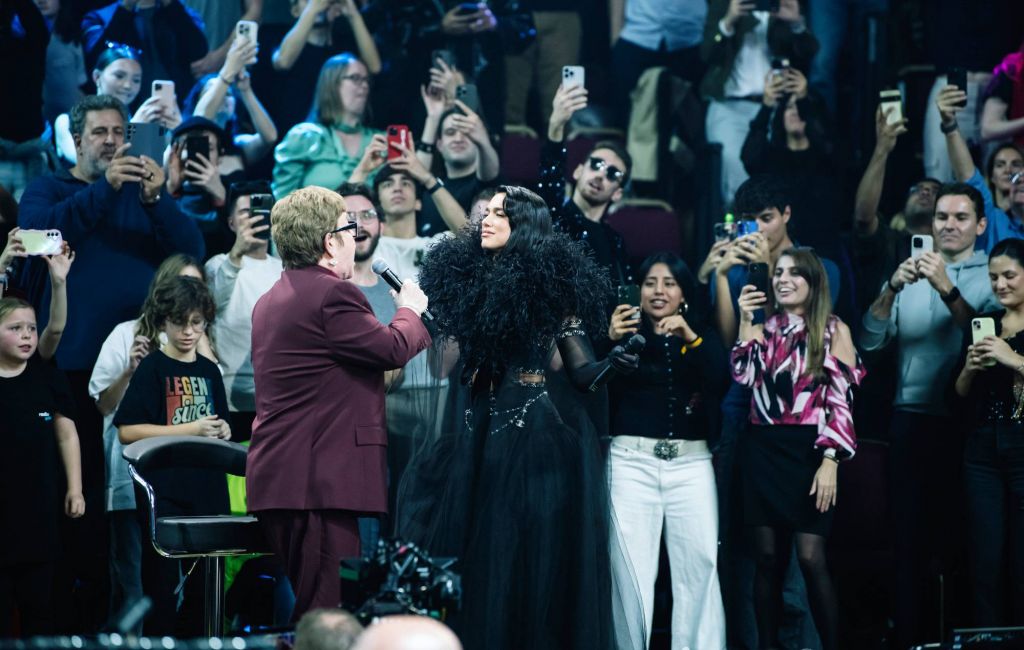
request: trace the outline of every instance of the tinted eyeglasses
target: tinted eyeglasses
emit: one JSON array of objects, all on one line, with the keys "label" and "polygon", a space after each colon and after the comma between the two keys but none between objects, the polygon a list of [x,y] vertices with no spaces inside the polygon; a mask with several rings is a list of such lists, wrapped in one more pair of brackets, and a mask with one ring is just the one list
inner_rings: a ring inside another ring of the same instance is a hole
[{"label": "tinted eyeglasses", "polygon": [[612,182],[621,183],[625,176],[624,172],[615,166],[610,164],[606,161],[598,157],[591,156],[589,159],[589,166],[592,171],[604,171],[607,179]]}]

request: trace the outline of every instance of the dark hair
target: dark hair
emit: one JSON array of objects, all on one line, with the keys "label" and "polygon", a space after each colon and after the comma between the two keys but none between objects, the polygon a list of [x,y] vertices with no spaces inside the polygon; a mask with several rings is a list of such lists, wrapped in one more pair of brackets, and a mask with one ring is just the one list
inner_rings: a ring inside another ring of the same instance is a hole
[{"label": "dark hair", "polygon": [[[19,207],[18,203],[9,190],[8,190],[0,183],[0,223],[10,224],[12,229],[17,223]],[[5,239],[0,245],[6,246]]]},{"label": "dark hair", "polygon": [[[249,129],[250,124],[243,118],[248,117],[246,109],[235,86],[231,84],[226,92],[235,98],[235,112],[223,126],[225,137],[230,142],[222,143],[221,147],[230,147],[235,135]],[[195,83],[184,101],[181,113],[184,120],[196,114],[194,113],[206,87],[209,83],[217,78],[217,74],[212,73],[204,76]]]},{"label": "dark hair", "polygon": [[114,110],[120,113],[126,125],[129,120],[128,110],[118,98],[108,95],[86,95],[69,110],[70,131],[72,135],[82,135],[88,112]]},{"label": "dark hair", "polygon": [[824,368],[825,348],[825,334],[829,318],[833,308],[827,273],[819,257],[812,249],[805,247],[794,247],[786,250],[779,256],[792,258],[794,268],[793,273],[802,277],[806,280],[809,289],[803,317],[807,332],[805,373],[820,382],[826,379],[826,372]]},{"label": "dark hair", "polygon": [[[376,198],[371,199],[376,205],[380,206],[379,195],[379,188],[381,184],[387,180],[393,175],[400,175],[410,180],[414,185],[417,200],[421,198],[424,190],[422,184],[415,180],[409,172],[396,170],[386,163],[379,169],[372,182],[372,196]],[[379,212],[384,213],[380,209]]]},{"label": "dark hair", "polygon": [[657,264],[665,264],[673,277],[682,290],[683,298],[688,307],[684,317],[692,328],[699,330],[706,320],[708,313],[708,309],[697,281],[686,263],[675,253],[665,251],[652,253],[638,266],[636,276],[642,286],[652,268]]},{"label": "dark hair", "polygon": [[633,161],[631,156],[625,146],[619,142],[614,140],[603,140],[596,143],[587,154],[586,159],[593,155],[597,150],[604,149],[614,152],[625,164],[624,175],[619,187],[624,187],[630,179]]},{"label": "dark hair", "polygon": [[[103,49],[97,58],[93,69],[102,71],[113,62],[122,59],[130,59],[137,62],[141,65],[141,51],[138,49],[125,44],[107,41]],[[62,0],[62,5],[67,3]]]},{"label": "dark hair", "polygon": [[205,283],[193,277],[177,276],[165,283],[160,284],[155,287],[153,293],[152,311],[153,321],[163,327],[167,322],[176,323],[184,323],[192,312],[198,311],[209,324],[213,322],[216,314],[216,307],[212,296]]},{"label": "dark hair", "polygon": [[533,249],[539,241],[551,235],[553,228],[549,208],[541,197],[529,189],[519,186],[499,186],[496,190],[496,194],[502,193],[506,194],[502,207],[510,226],[510,235],[503,251],[519,252]]},{"label": "dark hair", "polygon": [[230,184],[227,193],[227,197],[224,206],[224,214],[230,216],[238,199],[244,196],[250,196],[254,194],[272,194],[270,183],[262,180],[254,181],[243,181]]},{"label": "dark hair", "polygon": [[81,24],[76,13],[75,3],[70,0],[61,0],[57,13],[54,19],[53,31],[60,39],[66,43],[74,43],[81,44],[82,40],[82,35]]},{"label": "dark hair", "polygon": [[1001,240],[995,245],[989,254],[990,261],[996,257],[1001,256],[1006,256],[1014,260],[1024,267],[1024,239],[1013,237]]},{"label": "dark hair", "polygon": [[1005,142],[997,147],[988,158],[986,162],[986,167],[985,180],[993,194],[995,191],[990,179],[994,170],[995,161],[998,154],[1005,150],[1010,149],[1015,151],[1024,158],[1024,153],[1018,145],[1013,142]]},{"label": "dark hair", "polygon": [[344,198],[350,196],[360,196],[366,199],[373,205],[378,217],[379,221],[383,222],[386,218],[371,190],[365,183],[357,183],[343,182],[335,191]]},{"label": "dark hair", "polygon": [[975,209],[976,217],[978,221],[985,218],[984,200],[982,195],[979,190],[966,183],[958,182],[942,184],[939,191],[936,196],[936,209],[940,199],[949,195],[965,195],[970,199]]},{"label": "dark hair", "polygon": [[789,186],[781,177],[771,174],[760,174],[748,178],[737,190],[733,202],[733,212],[738,218],[744,215],[755,215],[767,209],[774,208],[783,213],[790,205]]},{"label": "dark hair", "polygon": [[480,201],[489,202],[499,190],[494,186],[488,186],[478,191],[472,198],[469,204],[471,207]]}]

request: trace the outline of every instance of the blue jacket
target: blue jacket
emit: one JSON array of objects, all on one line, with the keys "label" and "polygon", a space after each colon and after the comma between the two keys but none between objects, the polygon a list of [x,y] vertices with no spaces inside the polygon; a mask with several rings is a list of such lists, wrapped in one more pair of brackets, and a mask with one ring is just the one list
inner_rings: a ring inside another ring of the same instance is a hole
[{"label": "blue jacket", "polygon": [[[62,170],[55,175],[37,178],[28,185],[22,197],[19,212],[19,227],[27,229],[59,229],[77,255],[68,277],[68,321],[57,355],[58,365],[65,370],[91,370],[105,338],[119,322],[136,318],[156,268],[170,253],[184,253],[202,260],[204,253],[203,239],[196,224],[178,209],[173,199],[164,191],[156,204],[147,207],[140,202],[137,183],[127,183],[118,192],[103,178],[87,184]],[[32,259],[21,279],[37,311],[41,330],[47,318],[50,292],[45,263]]]}]

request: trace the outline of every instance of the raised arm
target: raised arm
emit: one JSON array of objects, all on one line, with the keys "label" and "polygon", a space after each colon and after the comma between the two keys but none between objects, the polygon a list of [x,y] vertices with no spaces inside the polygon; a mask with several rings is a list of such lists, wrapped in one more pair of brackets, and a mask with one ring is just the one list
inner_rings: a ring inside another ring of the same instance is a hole
[{"label": "raised arm", "polygon": [[290,70],[306,45],[309,35],[315,24],[318,15],[327,9],[330,0],[309,0],[293,27],[289,30],[272,56],[272,65],[275,70],[282,71]]},{"label": "raised arm", "polygon": [[59,255],[43,256],[48,267],[51,286],[50,310],[47,325],[39,338],[38,349],[41,357],[48,360],[54,357],[67,322],[67,275],[75,256],[69,245],[65,242],[63,251]]},{"label": "raised arm", "polygon": [[[222,67],[230,48],[234,42],[236,31],[232,31],[218,48],[207,53],[203,58],[193,62],[191,66],[192,74],[198,78],[206,74],[212,73]],[[263,0],[245,0],[245,8],[239,21],[251,21],[259,23],[262,17]]]},{"label": "raised arm", "polygon": [[409,173],[412,178],[425,187],[443,220],[451,231],[456,232],[462,228],[468,221],[466,212],[437,177],[432,174],[420,161],[413,150],[401,145],[395,145],[402,153],[401,157],[394,159],[388,163],[393,170]]},{"label": "raised arm", "polygon": [[966,102],[967,97],[966,93],[955,86],[948,85],[939,91],[936,103],[940,116],[941,129],[946,133],[947,150],[956,179],[961,182],[965,182],[973,176],[976,168],[967,145],[959,131],[955,115],[963,108],[961,104]]},{"label": "raised arm", "polygon": [[359,59],[364,63],[371,74],[378,74],[382,68],[381,59],[375,41],[362,16],[354,0],[342,0],[341,9],[342,14],[349,24],[354,36]]},{"label": "raised arm", "polygon": [[500,169],[499,157],[491,142],[487,129],[480,117],[460,100],[455,100],[455,105],[462,111],[463,115],[452,115],[451,122],[455,128],[463,132],[478,148],[478,163],[476,175],[479,180],[486,182],[494,180],[498,176]]},{"label": "raised arm", "polygon": [[907,121],[905,118],[893,124],[888,123],[889,109],[884,114],[879,107],[875,115],[876,144],[870,160],[857,188],[854,210],[854,227],[859,236],[873,236],[879,227],[878,210],[884,183],[887,161],[896,144],[898,136],[906,132]]}]

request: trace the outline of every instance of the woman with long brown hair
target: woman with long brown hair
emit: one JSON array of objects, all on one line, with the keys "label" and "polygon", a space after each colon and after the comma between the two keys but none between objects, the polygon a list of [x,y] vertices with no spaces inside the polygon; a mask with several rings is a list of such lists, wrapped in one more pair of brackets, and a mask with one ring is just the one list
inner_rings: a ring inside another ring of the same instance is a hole
[{"label": "woman with long brown hair", "polygon": [[754,324],[754,312],[768,307],[768,296],[751,284],[744,287],[738,300],[741,313],[739,338],[732,351],[732,375],[737,382],[753,389],[749,433],[740,445],[741,473],[744,479],[744,523],[752,532],[756,563],[754,595],[760,648],[775,648],[783,580],[794,540],[813,615],[824,650],[837,648],[838,605],[825,560],[825,544],[836,502],[838,462],[854,456],[856,444],[851,409],[853,388],[865,376],[848,328],[833,312],[826,273],[820,259],[811,250],[794,248],[783,253],[776,263],[772,282],[775,304],[764,324]]}]

